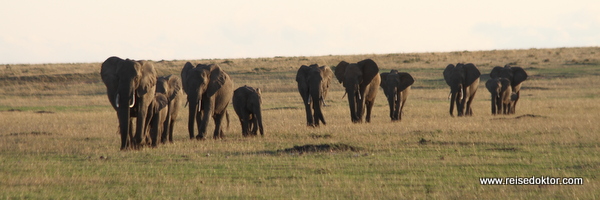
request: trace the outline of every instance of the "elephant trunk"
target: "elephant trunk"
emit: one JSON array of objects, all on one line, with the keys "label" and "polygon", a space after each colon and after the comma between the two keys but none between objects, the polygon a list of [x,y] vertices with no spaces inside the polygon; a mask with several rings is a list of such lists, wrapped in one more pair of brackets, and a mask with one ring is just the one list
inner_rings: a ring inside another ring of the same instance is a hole
[{"label": "elephant trunk", "polygon": [[347,91],[348,97],[349,106],[350,110],[351,118],[352,122],[356,123],[360,122],[360,118],[358,115],[358,104],[360,101],[357,97],[357,95],[355,91]]},{"label": "elephant trunk", "polygon": [[454,105],[457,98],[458,92],[451,92],[450,103],[450,108],[449,112],[451,116],[455,116],[453,115]]},{"label": "elephant trunk", "polygon": [[[117,106],[117,112],[121,137],[121,150],[125,150],[129,146],[130,140],[130,135],[132,134],[130,131],[130,121],[131,115],[129,106],[118,106],[121,105],[125,105],[129,104],[131,98],[135,98],[135,95],[131,95],[133,93],[130,88],[129,90],[124,90],[118,91],[116,97],[115,102]],[[130,87],[125,87],[128,88]]]},{"label": "elephant trunk", "polygon": [[198,101],[198,99],[196,95],[192,94],[193,95],[188,95],[189,109],[189,115],[188,128],[190,139],[193,139],[194,137],[194,123],[196,119],[196,114],[200,107]]},{"label": "elephant trunk", "polygon": [[401,91],[397,91],[397,89],[396,88],[395,95],[395,99],[394,104],[395,102],[395,107],[394,111],[396,121],[397,120],[401,120],[401,107],[400,109],[402,98],[401,93],[402,93]]},{"label": "elephant trunk", "polygon": [[311,98],[310,100],[312,104],[312,109],[314,110],[313,117],[314,122],[314,126],[319,126],[319,122],[323,122],[323,124],[326,124],[321,108],[322,104],[323,98],[321,94],[320,85],[316,85],[318,86],[311,88],[310,93]]}]

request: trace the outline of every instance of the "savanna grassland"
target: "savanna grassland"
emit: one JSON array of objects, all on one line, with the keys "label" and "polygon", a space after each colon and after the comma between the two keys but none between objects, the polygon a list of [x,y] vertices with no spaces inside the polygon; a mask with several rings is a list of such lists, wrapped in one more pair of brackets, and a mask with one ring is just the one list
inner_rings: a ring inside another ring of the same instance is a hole
[{"label": "savanna grassland", "polygon": [[[230,74],[236,87],[248,85],[263,89],[263,111],[266,133],[264,137],[243,138],[236,114],[230,106],[230,125],[224,140],[189,141],[187,130],[187,108],[182,107],[176,126],[174,143],[131,151],[119,151],[118,120],[106,97],[105,87],[100,78],[100,63],[16,65],[0,65],[0,196],[4,199],[85,199],[180,199],[234,199],[241,198],[264,199],[475,199],[597,199],[600,195],[600,78],[600,47],[480,51],[474,52],[414,53],[367,55],[197,60],[193,63],[217,63]],[[391,123],[387,103],[380,89],[373,111],[372,123],[354,124],[350,120],[347,99],[342,99],[343,87],[335,80],[326,99],[324,113],[327,125],[316,128],[307,127],[302,101],[296,89],[295,75],[299,66],[316,63],[333,67],[340,61],[356,62],[370,57],[377,62],[382,73],[394,69],[410,73],[415,79],[401,122]],[[470,61],[477,65],[482,74],[480,85],[473,104],[474,117],[450,117],[449,112],[448,88],[441,75],[447,64]],[[515,115],[491,115],[490,96],[484,85],[492,68],[509,63],[523,67],[529,73],[529,79],[524,82]],[[480,177],[582,177],[584,185],[480,185]],[[154,61],[160,75],[179,74],[186,61]],[[320,151],[292,151],[295,146],[329,144]],[[213,121],[207,130],[212,131]]]}]

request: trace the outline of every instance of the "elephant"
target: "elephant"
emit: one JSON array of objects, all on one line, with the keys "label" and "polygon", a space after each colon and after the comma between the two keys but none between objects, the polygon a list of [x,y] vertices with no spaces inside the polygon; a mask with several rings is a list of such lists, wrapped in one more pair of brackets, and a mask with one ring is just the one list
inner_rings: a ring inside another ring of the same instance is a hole
[{"label": "elephant", "polygon": [[479,84],[480,78],[481,73],[475,65],[471,63],[465,64],[459,62],[456,66],[452,64],[448,65],[443,72],[444,79],[451,89],[450,93],[451,95],[450,109],[449,112],[452,117],[453,116],[454,104],[455,100],[459,117],[464,115],[467,116],[472,116],[472,111],[471,104],[476,93]]},{"label": "elephant", "polygon": [[242,134],[244,137],[257,135],[257,130],[261,130],[260,131],[261,136],[264,136],[264,132],[262,120],[261,107],[262,101],[261,94],[261,90],[258,88],[254,88],[246,85],[235,90],[233,94],[233,106],[236,113],[240,121],[242,129]]},{"label": "elephant", "polygon": [[511,85],[512,92],[516,94],[512,99],[511,106],[509,113],[514,114],[516,109],[516,105],[519,99],[522,82],[526,80],[528,76],[526,72],[523,68],[519,67],[513,67],[509,65],[505,65],[504,67],[497,66],[493,68],[490,74],[490,78],[505,78],[510,81]]},{"label": "elephant", "polygon": [[326,66],[320,66],[316,64],[308,66],[302,65],[297,72],[296,80],[298,84],[298,90],[303,100],[306,112],[307,126],[318,127],[320,122],[326,124],[322,111],[322,106],[325,106],[324,99],[326,98],[329,86],[333,76],[332,70]]},{"label": "elephant", "polygon": [[164,136],[166,135],[162,134],[169,128],[169,121],[168,116],[170,111],[169,106],[169,101],[167,96],[163,93],[156,92],[155,97],[152,102],[149,109],[150,117],[150,122],[151,126],[150,130],[151,146],[156,147],[158,142],[158,138],[159,132],[163,138],[162,143],[165,143]]},{"label": "elephant", "polygon": [[508,114],[511,107],[512,97],[512,91],[509,80],[505,78],[495,78],[489,79],[486,83],[486,87],[491,95],[491,110],[493,115],[500,114]]},{"label": "elephant", "polygon": [[392,121],[400,121],[402,117],[402,111],[412,84],[414,83],[414,79],[409,73],[401,72],[400,73],[396,70],[392,70],[388,73],[380,73],[381,81],[380,85],[384,92],[387,98],[390,109],[390,117]]},{"label": "elephant", "polygon": [[381,79],[379,75],[379,69],[376,63],[371,59],[366,59],[356,63],[351,64],[345,61],[341,61],[336,67],[334,72],[337,79],[345,88],[346,94],[348,95],[348,99],[352,123],[358,123],[362,122],[362,118],[366,108],[366,123],[370,122],[372,108],[374,104],[374,101],[378,91],[378,86],[380,85]]},{"label": "elephant", "polygon": [[[101,66],[101,78],[107,89],[107,95],[112,107],[116,110],[119,124],[119,131],[121,138],[121,150],[139,146],[142,141],[142,135],[147,134],[149,121],[148,117],[148,109],[155,96],[156,78],[157,73],[152,63],[148,61],[136,61],[128,59],[124,60],[118,57],[114,56],[105,60]],[[133,136],[133,118],[137,118],[135,134]]]},{"label": "elephant", "polygon": [[187,95],[187,99],[189,104],[189,115],[188,128],[190,139],[194,139],[194,121],[196,121],[198,128],[198,134],[195,139],[204,140],[207,127],[210,117],[212,117],[215,123],[213,139],[223,138],[222,121],[225,116],[227,119],[227,128],[229,125],[229,117],[226,109],[233,96],[233,82],[229,75],[216,64],[199,64],[195,67],[188,61],[184,66],[181,73],[183,89]]},{"label": "elephant", "polygon": [[166,120],[165,127],[161,135],[161,142],[165,143],[166,141],[173,142],[173,133],[180,106],[181,99],[182,93],[182,83],[181,78],[175,75],[171,75],[167,76],[162,76],[157,79],[156,93],[161,93],[165,95],[168,101],[168,112]]}]

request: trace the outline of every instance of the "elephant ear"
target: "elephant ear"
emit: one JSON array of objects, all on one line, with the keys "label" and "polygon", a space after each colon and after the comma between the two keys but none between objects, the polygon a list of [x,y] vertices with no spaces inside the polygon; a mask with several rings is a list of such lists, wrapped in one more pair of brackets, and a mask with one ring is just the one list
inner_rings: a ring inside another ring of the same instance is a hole
[{"label": "elephant ear", "polygon": [[170,89],[169,94],[167,94],[169,99],[171,100],[176,98],[181,92],[182,86],[182,81],[178,76],[174,75],[169,75],[167,78],[168,82],[166,83],[169,85]]},{"label": "elephant ear", "polygon": [[481,74],[477,67],[473,64],[471,63],[467,63],[469,64],[465,64],[463,67],[465,71],[465,82],[466,86],[468,86],[472,84],[478,79],[479,79]]},{"label": "elephant ear", "polygon": [[117,69],[118,63],[123,60],[122,59],[118,57],[112,56],[114,57],[110,57],[102,63],[101,68],[101,78],[107,89],[107,94],[110,102],[115,109],[116,107],[116,102],[114,102],[114,101],[116,97],[117,88],[118,90],[119,79],[117,75]]},{"label": "elephant ear", "polygon": [[452,72],[455,68],[455,65],[451,64],[449,64],[445,69],[443,72],[444,79],[446,83],[447,83],[450,87],[452,83],[451,82],[451,78]]},{"label": "elephant ear", "polygon": [[207,94],[208,96],[212,96],[222,88],[227,82],[229,78],[229,76],[218,66],[219,65],[213,64],[208,65],[208,66],[210,73],[209,84],[207,90]]},{"label": "elephant ear", "polygon": [[135,65],[140,65],[141,73],[141,79],[140,84],[142,85],[139,85],[138,90],[142,94],[137,94],[140,95],[149,92],[154,92],[157,80],[157,72],[152,63],[153,62],[147,61],[138,61]]},{"label": "elephant ear", "polygon": [[186,94],[190,94],[194,92],[195,91],[190,91],[191,88],[187,87],[187,83],[189,78],[188,76],[189,76],[191,71],[190,70],[194,69],[194,67],[190,62],[186,62],[182,70],[181,74],[182,82],[182,86]]},{"label": "elephant ear", "polygon": [[381,88],[385,89],[386,84],[385,86],[385,84],[387,80],[387,78],[390,73],[386,72],[385,73],[381,73],[380,76],[381,80],[380,85]]},{"label": "elephant ear", "polygon": [[322,88],[323,94],[322,93],[323,97],[321,98],[325,99],[327,95],[328,89],[330,85],[331,81],[333,77],[333,72],[329,67],[325,66],[322,66],[318,68],[322,71],[323,77],[322,77],[324,84],[321,85],[325,88]]},{"label": "elephant ear", "polygon": [[520,84],[521,83],[526,80],[528,76],[524,69],[520,67],[513,67],[509,68],[511,69],[513,75],[513,79],[511,81],[511,85],[512,83],[513,87]]},{"label": "elephant ear", "polygon": [[402,73],[398,73],[400,81],[399,84],[398,89],[399,91],[403,91],[404,90],[410,86],[414,83],[414,79],[409,73],[401,72]]},{"label": "elephant ear", "polygon": [[377,65],[374,61],[370,59],[366,59],[357,63],[358,65],[362,67],[363,77],[363,82],[362,84],[366,85],[370,83],[375,77],[375,76],[379,75],[379,69]]},{"label": "elephant ear", "polygon": [[494,67],[490,73],[490,78],[494,79],[495,78],[500,78],[500,76],[501,72],[505,69],[503,67],[497,66],[495,67]]},{"label": "elephant ear", "polygon": [[336,77],[340,84],[344,82],[344,77],[346,68],[349,64],[349,63],[345,61],[341,61],[336,67],[334,72]]}]

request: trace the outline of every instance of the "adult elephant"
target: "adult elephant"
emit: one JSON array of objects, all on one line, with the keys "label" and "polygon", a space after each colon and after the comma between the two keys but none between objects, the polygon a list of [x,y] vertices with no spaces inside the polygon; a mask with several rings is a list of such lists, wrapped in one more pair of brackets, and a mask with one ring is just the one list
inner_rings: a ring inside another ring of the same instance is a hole
[{"label": "adult elephant", "polygon": [[414,78],[409,74],[404,72],[400,72],[400,73],[396,70],[392,70],[388,73],[380,73],[381,81],[380,86],[381,86],[387,98],[390,109],[390,117],[392,121],[400,121],[401,119],[402,111],[412,84],[414,83]]},{"label": "adult elephant", "polygon": [[370,122],[371,112],[381,79],[379,75],[379,69],[376,63],[372,59],[367,59],[359,62],[351,64],[342,60],[336,67],[335,70],[335,75],[337,79],[345,88],[348,99],[351,117],[352,122],[357,123],[362,122],[362,118],[366,108],[366,122]]},{"label": "adult elephant", "polygon": [[233,106],[236,113],[240,121],[242,129],[242,134],[244,137],[249,136],[256,136],[259,129],[261,136],[264,136],[264,132],[262,120],[261,107],[262,100],[261,95],[261,90],[258,88],[254,88],[246,85],[235,90],[233,96]]},{"label": "adult elephant", "polygon": [[446,82],[451,88],[451,98],[449,114],[453,116],[454,104],[456,101],[458,116],[464,116],[462,115],[472,116],[472,110],[471,105],[479,84],[480,78],[480,72],[474,64],[470,63],[467,64],[459,63],[456,66],[452,64],[448,65],[443,72],[444,78]]},{"label": "adult elephant", "polygon": [[224,72],[218,65],[214,64],[207,65],[203,64],[199,64],[195,67],[188,61],[184,66],[181,73],[183,88],[187,96],[189,104],[189,115],[188,128],[190,139],[194,138],[194,121],[196,121],[198,128],[198,135],[195,137],[200,140],[204,140],[207,126],[211,116],[214,120],[215,126],[213,138],[215,139],[224,137],[223,131],[221,126],[224,117],[227,117],[227,126],[229,126],[228,114],[226,109],[233,96],[233,82],[227,73]]},{"label": "adult elephant", "polygon": [[509,65],[506,65],[503,67],[498,66],[493,68],[490,74],[490,78],[505,78],[510,81],[511,85],[512,92],[516,94],[513,98],[512,104],[509,113],[514,114],[516,109],[516,105],[519,99],[522,82],[526,80],[528,76],[524,69],[520,67],[513,67]]},{"label": "adult elephant", "polygon": [[509,80],[504,78],[495,78],[489,79],[486,83],[486,87],[491,95],[491,111],[493,115],[500,114],[508,114],[511,106],[511,101],[512,91]]},{"label": "adult elephant", "polygon": [[303,100],[306,112],[307,126],[311,126],[314,127],[319,126],[319,122],[326,124],[322,111],[322,107],[324,103],[333,74],[332,70],[326,66],[319,67],[316,63],[310,66],[302,65],[297,72],[296,80],[298,84],[298,90]]},{"label": "adult elephant", "polygon": [[[149,107],[155,96],[156,78],[157,73],[152,63],[147,61],[124,60],[118,57],[110,57],[102,63],[101,70],[101,77],[107,89],[107,94],[109,101],[117,113],[119,124],[119,132],[121,136],[121,150],[127,149],[132,145],[138,146],[142,141],[142,136],[146,134],[148,130],[149,119],[147,119]],[[137,118],[135,134],[133,136],[133,118]]]},{"label": "adult elephant", "polygon": [[161,142],[165,143],[166,141],[173,142],[173,133],[180,106],[181,99],[182,93],[182,83],[181,78],[175,75],[171,75],[167,76],[162,76],[157,79],[157,83],[156,92],[159,93],[164,94],[167,99],[168,103],[168,112],[166,116],[165,127],[161,133]]}]

